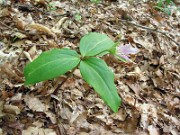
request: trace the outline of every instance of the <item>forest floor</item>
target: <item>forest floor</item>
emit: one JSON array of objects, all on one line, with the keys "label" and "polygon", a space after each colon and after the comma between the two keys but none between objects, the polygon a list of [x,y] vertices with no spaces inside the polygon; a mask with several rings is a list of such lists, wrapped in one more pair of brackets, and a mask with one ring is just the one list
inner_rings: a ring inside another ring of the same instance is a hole
[{"label": "forest floor", "polygon": [[[180,34],[180,12],[173,8],[170,16],[155,9],[156,1],[133,1],[127,0],[107,1],[103,1],[97,4],[87,0],[65,0],[61,1],[45,0],[21,0],[1,1],[0,14],[0,115],[0,134],[5,135],[107,135],[122,135],[126,134],[139,135],[180,135],[180,60],[179,56]],[[126,63],[120,62],[108,56],[103,58],[115,73],[115,83],[119,94],[123,102],[117,113],[113,113],[92,88],[83,81],[78,70],[76,70],[71,78],[70,77],[55,95],[53,92],[58,84],[64,80],[65,76],[38,83],[32,86],[25,86],[23,71],[24,67],[41,53],[50,49],[68,47],[72,49],[78,49],[80,38],[89,32],[94,32],[105,33],[114,41],[119,42],[120,45],[129,43],[133,46],[139,48],[139,53],[131,58],[135,63]]]}]

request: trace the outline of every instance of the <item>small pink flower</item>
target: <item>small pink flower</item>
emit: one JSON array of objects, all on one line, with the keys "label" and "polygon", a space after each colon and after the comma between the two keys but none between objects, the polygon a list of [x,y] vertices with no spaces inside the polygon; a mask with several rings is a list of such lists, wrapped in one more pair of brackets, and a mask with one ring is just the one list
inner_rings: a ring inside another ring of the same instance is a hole
[{"label": "small pink flower", "polygon": [[117,49],[117,55],[122,58],[126,60],[127,61],[133,62],[129,59],[130,54],[135,54],[139,52],[139,50],[138,49],[131,46],[131,44],[126,44],[124,45],[118,46]]}]

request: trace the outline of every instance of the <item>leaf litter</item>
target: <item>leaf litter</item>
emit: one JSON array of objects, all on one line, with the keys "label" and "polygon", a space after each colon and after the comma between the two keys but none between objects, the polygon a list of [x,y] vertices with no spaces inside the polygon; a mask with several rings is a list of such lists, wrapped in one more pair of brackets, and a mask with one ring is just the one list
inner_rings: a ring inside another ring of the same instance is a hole
[{"label": "leaf litter", "polygon": [[[89,1],[74,0],[70,1],[40,0],[35,1],[21,0],[17,1],[13,0],[0,1],[0,32],[0,83],[0,134],[25,135],[31,134],[54,135],[109,135],[132,134],[145,134],[154,135],[169,134],[176,135],[180,134],[179,98],[180,82],[180,69],[179,53],[180,31],[179,26],[180,18],[180,14],[178,10],[174,10],[170,17],[161,12],[154,9],[155,1],[124,1],[120,0],[114,1],[103,1],[98,4],[93,3]],[[115,81],[118,92],[124,102],[116,114],[112,113],[95,92],[80,78],[80,74],[78,70],[67,81],[56,94],[52,94],[58,84],[64,80],[64,76],[59,77],[54,79],[39,83],[33,86],[24,86],[23,68],[28,63],[36,58],[41,52],[55,48],[67,47],[73,49],[78,49],[78,44],[81,37],[87,33],[94,31],[107,34],[110,38],[123,44],[131,44],[133,47],[138,48],[139,52],[136,57],[132,55],[131,58],[135,63],[124,63],[111,58],[111,56],[103,57],[115,73]],[[82,16],[80,21],[75,19],[76,14]]]}]

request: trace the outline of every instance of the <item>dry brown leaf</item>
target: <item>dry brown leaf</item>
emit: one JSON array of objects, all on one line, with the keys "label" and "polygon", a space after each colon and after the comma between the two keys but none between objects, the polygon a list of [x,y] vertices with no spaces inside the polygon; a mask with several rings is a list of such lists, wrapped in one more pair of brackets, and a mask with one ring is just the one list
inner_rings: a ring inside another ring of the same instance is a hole
[{"label": "dry brown leaf", "polygon": [[81,78],[81,74],[79,69],[76,69],[73,74],[80,78]]},{"label": "dry brown leaf", "polygon": [[139,80],[143,81],[147,81],[149,79],[146,75],[145,77],[145,72],[142,72],[140,68],[138,66],[137,68],[136,66],[135,71],[138,75],[139,76]]},{"label": "dry brown leaf", "polygon": [[125,120],[127,116],[128,115],[124,109],[120,108],[120,110],[116,113],[112,114],[111,117],[116,120],[125,121]]},{"label": "dry brown leaf", "polygon": [[18,57],[17,53],[21,51],[20,50],[18,51],[19,50],[7,53],[3,53],[5,52],[2,50],[0,50],[0,59],[1,57],[0,62],[0,67],[1,67],[5,66],[2,64],[4,64],[8,61],[11,61],[17,58]]},{"label": "dry brown leaf", "polygon": [[[80,114],[79,115],[74,122],[75,123],[77,127],[83,128],[87,130],[89,129],[90,124],[87,120],[87,112],[84,112]],[[82,123],[83,123],[83,124],[82,125]]]},{"label": "dry brown leaf", "polygon": [[68,17],[64,17],[62,18],[56,23],[52,29],[53,32],[56,33],[61,33],[61,27],[64,22],[68,19]]},{"label": "dry brown leaf", "polygon": [[33,61],[29,53],[25,51],[23,51],[23,53],[26,57],[26,59],[27,57],[29,61],[32,62]]},{"label": "dry brown leaf", "polygon": [[56,116],[54,113],[47,111],[49,112],[45,112],[46,116],[49,118],[50,118],[51,121],[54,125],[57,121]]},{"label": "dry brown leaf", "polygon": [[66,120],[70,120],[72,113],[70,109],[68,108],[61,108],[60,113],[61,118]]},{"label": "dry brown leaf", "polygon": [[72,90],[71,91],[71,95],[72,99],[79,99],[83,97],[83,93],[79,90],[78,89],[74,89]]},{"label": "dry brown leaf", "polygon": [[3,115],[4,116],[3,110],[4,104],[4,102],[2,101],[0,101],[0,119]]},{"label": "dry brown leaf", "polygon": [[23,40],[19,40],[11,44],[12,46],[20,48],[20,47],[25,46],[25,42],[24,44],[25,40],[26,39],[21,39]]},{"label": "dry brown leaf", "polygon": [[53,132],[53,129],[45,128],[47,129],[35,127],[28,127],[28,129],[22,131],[22,134],[25,135],[57,135],[54,130]]},{"label": "dry brown leaf", "polygon": [[22,100],[22,93],[18,93],[12,97],[11,100],[12,101],[18,101]]},{"label": "dry brown leaf", "polygon": [[46,6],[46,0],[35,0],[36,3],[43,6]]},{"label": "dry brown leaf", "polygon": [[31,47],[28,52],[32,59],[33,60],[38,57],[37,53],[37,49],[35,45]]},{"label": "dry brown leaf", "polygon": [[36,23],[33,24],[30,24],[29,27],[36,30],[36,31],[45,33],[46,34],[53,36],[55,36],[55,34],[51,31],[52,30],[44,25]]},{"label": "dry brown leaf", "polygon": [[85,132],[81,132],[76,135],[88,135],[90,134]]},{"label": "dry brown leaf", "polygon": [[[179,47],[174,44],[171,40],[162,34],[135,26],[122,23],[120,19],[131,19],[138,24],[149,27],[168,32],[170,37],[178,42],[180,41],[179,26],[180,19],[179,12],[172,10],[172,16],[166,16],[164,13],[154,9],[155,2],[132,1],[127,1],[119,0],[111,2],[103,1],[97,5],[89,1],[82,1],[74,0],[61,2],[57,1],[48,2],[45,0],[35,0],[31,1],[23,0],[18,1],[10,5],[2,6],[0,13],[1,19],[0,28],[2,32],[0,35],[3,44],[0,43],[0,83],[1,97],[5,99],[2,108],[0,103],[0,114],[11,127],[6,128],[6,124],[3,123],[2,132],[5,134],[15,134],[17,129],[21,129],[21,125],[16,122],[17,118],[19,122],[24,124],[24,130],[21,134],[37,134],[44,135],[49,134],[45,130],[51,130],[50,135],[60,130],[57,134],[64,134],[74,135],[78,134],[91,135],[122,135],[126,134],[139,135],[151,135],[166,134],[179,135],[179,99],[177,95],[179,95],[179,63]],[[18,69],[21,73],[28,60],[34,60],[41,52],[55,48],[67,47],[77,50],[80,38],[85,34],[92,31],[106,33],[113,41],[120,41],[125,44],[129,42],[134,44],[141,51],[137,54],[136,61],[136,65],[118,62],[111,57],[107,60],[109,66],[111,66],[116,75],[115,81],[118,91],[122,98],[123,104],[117,113],[113,114],[110,110],[92,89],[89,85],[82,80],[79,70],[75,70],[74,77],[69,79],[61,88],[57,95],[50,95],[56,87],[64,78],[63,76],[52,81],[42,82],[30,87],[19,84],[13,74],[17,74],[22,79],[22,73],[19,74]],[[24,115],[9,114],[1,111],[4,107],[4,103],[16,106],[26,112],[32,109],[31,112]],[[27,36],[28,40],[22,40],[16,39],[16,42],[12,41],[13,36],[12,33],[18,32],[18,28],[27,33],[31,30]],[[20,6],[24,7],[31,4],[30,11],[19,10]],[[13,68],[9,68],[9,73],[5,73],[3,68],[6,68],[7,61]],[[75,14],[81,15],[81,22],[75,21]],[[34,26],[28,28],[27,25],[36,22]],[[31,98],[26,101],[27,97],[23,95],[26,94]],[[51,6],[58,10],[49,10]],[[24,50],[26,55],[21,55]],[[25,97],[25,105],[22,101]],[[10,0],[6,0],[3,2],[10,2]],[[16,52],[17,48],[22,50]],[[139,94],[141,98],[137,97]],[[30,92],[32,95],[27,94]],[[2,125],[0,120],[0,126]],[[19,2],[24,1],[24,3]]]},{"label": "dry brown leaf", "polygon": [[4,17],[12,15],[11,14],[11,12],[7,9],[9,8],[4,8],[4,9],[0,11],[0,17]]},{"label": "dry brown leaf", "polygon": [[139,89],[141,89],[139,85],[138,84],[134,84],[127,82],[125,83],[133,90],[137,97],[139,97],[140,92],[141,90]]},{"label": "dry brown leaf", "polygon": [[148,127],[149,135],[159,135],[159,133],[158,129],[151,125],[149,126]]},{"label": "dry brown leaf", "polygon": [[17,81],[21,83],[24,82],[23,78],[18,75],[16,71],[15,67],[13,67],[13,65],[9,62],[4,63],[1,67],[0,67],[3,74],[8,75],[8,77]]},{"label": "dry brown leaf", "polygon": [[34,121],[32,124],[37,127],[39,128],[43,127],[44,123],[44,122],[37,120],[39,121]]},{"label": "dry brown leaf", "polygon": [[70,122],[71,123],[73,123],[78,117],[82,112],[76,107],[75,106],[71,115]]},{"label": "dry brown leaf", "polygon": [[17,19],[16,20],[16,27],[21,30],[25,30],[25,28],[27,24],[26,22],[19,18]]},{"label": "dry brown leaf", "polygon": [[137,36],[139,37],[134,38],[134,42],[141,45],[146,49],[151,52],[153,47],[153,44],[148,41],[148,39],[141,37]]},{"label": "dry brown leaf", "polygon": [[34,111],[39,112],[46,112],[48,110],[49,106],[44,103],[39,99],[36,97],[28,95],[25,95],[27,96],[23,96],[25,97],[23,98],[27,106]]},{"label": "dry brown leaf", "polygon": [[16,114],[16,115],[20,114],[21,111],[19,107],[18,109],[18,106],[10,105],[4,105],[4,107],[3,111],[7,113]]}]

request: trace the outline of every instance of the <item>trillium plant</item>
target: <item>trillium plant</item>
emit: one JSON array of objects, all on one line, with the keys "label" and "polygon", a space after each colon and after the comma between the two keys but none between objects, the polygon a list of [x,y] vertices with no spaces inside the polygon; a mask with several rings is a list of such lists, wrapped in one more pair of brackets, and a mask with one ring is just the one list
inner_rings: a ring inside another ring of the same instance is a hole
[{"label": "trillium plant", "polygon": [[117,112],[119,107],[121,104],[121,100],[118,94],[116,87],[114,83],[114,74],[107,65],[104,60],[100,59],[101,56],[108,54],[110,54],[125,62],[132,61],[128,58],[130,54],[135,54],[138,52],[138,48],[134,48],[129,44],[125,45],[117,46],[118,44],[112,41],[107,35],[93,32],[88,34],[81,38],[80,43],[80,55],[74,50],[69,49],[65,48],[61,49],[53,49],[49,51],[43,53],[36,59],[32,62],[27,65],[24,70],[25,80],[26,78],[25,85],[34,84],[38,82],[54,78],[64,74],[69,71],[73,72],[75,69],[79,68],[82,77],[88,84],[94,88],[94,89],[108,106],[114,111],[112,112]]}]

